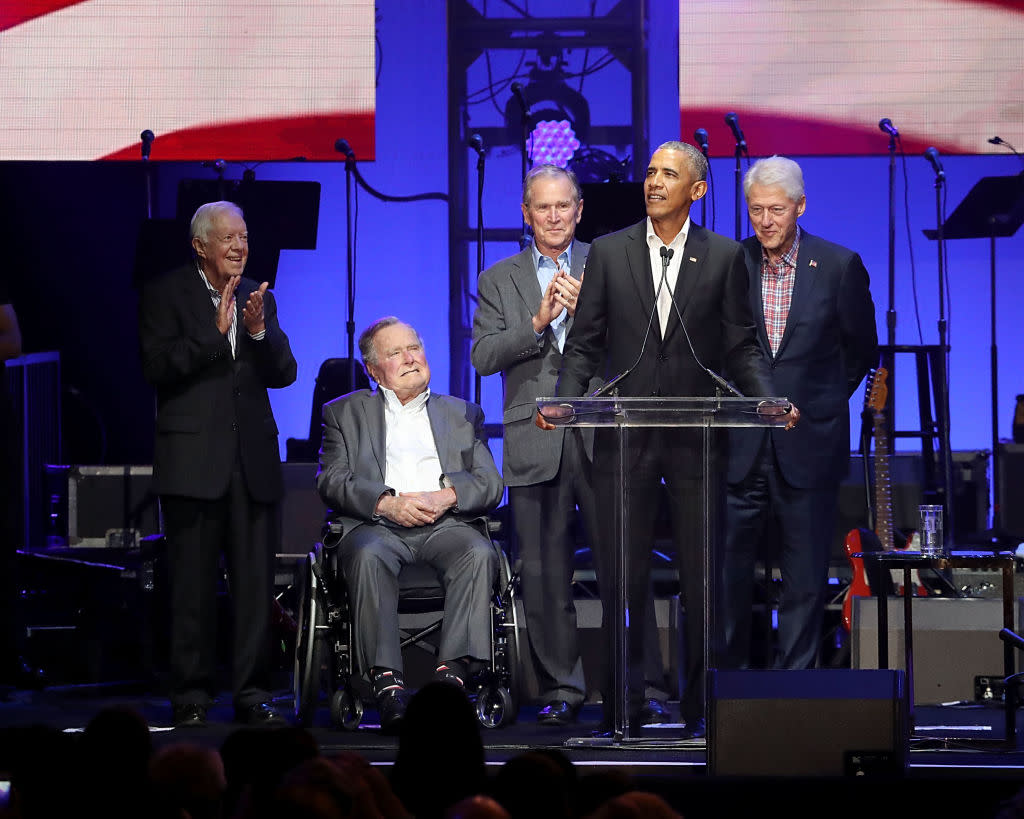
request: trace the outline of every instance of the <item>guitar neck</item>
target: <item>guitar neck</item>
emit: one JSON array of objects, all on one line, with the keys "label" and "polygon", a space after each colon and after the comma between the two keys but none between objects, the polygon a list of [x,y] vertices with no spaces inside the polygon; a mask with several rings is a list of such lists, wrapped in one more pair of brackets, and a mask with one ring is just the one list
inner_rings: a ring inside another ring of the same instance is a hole
[{"label": "guitar neck", "polygon": [[884,413],[874,412],[874,462],[875,480],[874,493],[876,516],[875,532],[886,551],[891,551],[893,544],[893,521],[890,467],[890,447],[887,426]]}]

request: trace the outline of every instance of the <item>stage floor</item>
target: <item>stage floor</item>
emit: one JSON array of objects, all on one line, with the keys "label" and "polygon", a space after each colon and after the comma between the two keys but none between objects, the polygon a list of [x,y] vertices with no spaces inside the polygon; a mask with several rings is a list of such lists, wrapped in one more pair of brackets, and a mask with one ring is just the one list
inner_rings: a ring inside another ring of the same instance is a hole
[{"label": "stage floor", "polygon": [[[580,777],[616,769],[631,777],[638,787],[659,793],[688,819],[759,814],[788,817],[899,816],[926,812],[929,817],[994,817],[1001,804],[1018,792],[1024,782],[1024,743],[1019,739],[1024,720],[1018,711],[1018,738],[1012,750],[982,745],[1004,738],[1004,712],[999,705],[962,704],[958,706],[920,706],[916,709],[907,767],[900,772],[853,777],[717,777],[709,775],[705,742],[673,740],[671,727],[646,730],[644,738],[608,747],[573,747],[573,738],[588,737],[600,719],[600,705],[587,704],[577,725],[562,729],[539,726],[536,721],[537,706],[523,706],[514,725],[482,731],[488,766],[492,773],[508,759],[535,748],[560,749],[573,762]],[[80,731],[97,712],[108,706],[130,706],[142,714],[150,725],[154,747],[185,741],[217,749],[235,728],[229,695],[222,696],[210,712],[209,725],[186,730],[172,727],[169,704],[163,696],[141,690],[137,684],[64,687],[8,692],[0,704],[0,738],[6,726],[41,723],[71,732]],[[374,725],[376,714],[368,708],[360,729],[349,732],[331,730],[326,704],[318,710],[311,730],[322,752],[355,751],[387,770],[395,760],[398,739],[381,735]],[[283,713],[291,714],[291,695],[282,689],[274,701]],[[795,737],[779,737],[781,745],[800,741]],[[670,703],[673,713],[678,713],[678,703]]]},{"label": "stage floor", "polygon": [[[586,704],[576,725],[564,728],[543,727],[536,722],[537,705],[522,707],[515,723],[496,729],[481,730],[489,764],[499,765],[512,756],[532,748],[559,748],[577,764],[591,766],[613,765],[638,772],[677,776],[706,775],[706,744],[700,740],[681,740],[674,736],[681,724],[644,728],[641,736],[622,744],[605,747],[579,747],[572,740],[590,736],[600,720],[600,704]],[[1024,713],[1017,711],[1017,738],[1012,748],[1005,747],[1004,712],[1001,705],[965,703],[954,705],[917,705],[909,747],[908,777],[928,776],[941,771],[942,775],[1024,780]],[[114,684],[98,686],[63,686],[34,691],[10,691],[0,703],[0,729],[10,725],[40,723],[70,731],[81,730],[98,711],[109,706],[129,706],[141,713],[150,725],[154,743],[159,746],[185,739],[216,748],[234,728],[229,694],[221,696],[210,712],[207,726],[185,730],[173,728],[169,704],[163,696],[139,690],[137,684]],[[375,763],[390,765],[397,749],[397,738],[382,735],[377,728],[375,711],[368,704],[362,725],[355,731],[333,730],[325,703],[317,711],[311,730],[323,752],[343,749],[359,751]],[[274,704],[291,719],[292,703],[290,691],[279,691]],[[678,703],[669,703],[673,713],[678,713]]]}]

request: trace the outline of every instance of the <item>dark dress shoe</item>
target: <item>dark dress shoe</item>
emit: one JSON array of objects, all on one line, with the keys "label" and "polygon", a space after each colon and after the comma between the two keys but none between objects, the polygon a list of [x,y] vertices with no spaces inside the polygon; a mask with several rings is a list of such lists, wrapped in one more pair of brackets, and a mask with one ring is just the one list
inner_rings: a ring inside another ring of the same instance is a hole
[{"label": "dark dress shoe", "polygon": [[199,704],[189,703],[191,704],[181,704],[173,706],[173,720],[175,727],[193,727],[205,725],[207,720],[207,708]]},{"label": "dark dress shoe", "polygon": [[638,715],[638,721],[640,725],[645,725],[664,724],[671,721],[671,716],[669,710],[663,702],[654,698],[649,698],[640,709]]},{"label": "dark dress shoe", "polygon": [[687,720],[682,735],[682,739],[702,739],[707,737],[706,726],[704,717],[693,720]]},{"label": "dark dress shoe", "polygon": [[579,706],[572,706],[567,701],[552,701],[539,711],[537,718],[539,724],[553,726],[566,726],[572,724],[576,721],[579,710]]},{"label": "dark dress shoe", "polygon": [[408,704],[409,694],[405,688],[391,688],[382,693],[377,700],[381,729],[384,734],[397,734],[403,721]]},{"label": "dark dress shoe", "polygon": [[268,703],[258,703],[242,708],[236,708],[236,721],[252,726],[274,726],[287,724],[285,718],[272,706]]}]

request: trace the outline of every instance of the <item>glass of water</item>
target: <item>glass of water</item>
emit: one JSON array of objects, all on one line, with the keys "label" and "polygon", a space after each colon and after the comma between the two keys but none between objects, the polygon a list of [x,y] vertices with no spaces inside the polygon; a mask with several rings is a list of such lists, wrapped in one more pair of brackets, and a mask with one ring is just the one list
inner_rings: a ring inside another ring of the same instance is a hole
[{"label": "glass of water", "polygon": [[920,550],[923,555],[933,557],[941,557],[946,555],[944,538],[943,515],[943,505],[920,505],[919,510],[920,519],[919,524]]}]

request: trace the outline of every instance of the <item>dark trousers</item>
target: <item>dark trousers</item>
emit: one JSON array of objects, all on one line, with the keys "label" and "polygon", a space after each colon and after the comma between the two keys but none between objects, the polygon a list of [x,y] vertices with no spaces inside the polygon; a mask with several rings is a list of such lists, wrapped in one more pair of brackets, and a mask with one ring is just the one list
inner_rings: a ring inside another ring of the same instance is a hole
[{"label": "dark trousers", "polygon": [[372,668],[402,669],[398,613],[399,574],[403,565],[422,560],[435,568],[445,591],[439,660],[491,658],[490,598],[497,569],[497,556],[491,543],[480,531],[466,522],[446,516],[431,526],[407,527],[368,523],[356,527],[344,535],[338,546],[341,566],[349,591],[355,624],[358,665],[365,674]]},{"label": "dark trousers", "polygon": [[[685,611],[685,681],[681,699],[681,715],[688,723],[704,717],[705,689],[704,638],[706,574],[704,569],[703,536],[704,521],[700,450],[692,447],[692,434],[686,438],[674,429],[629,429],[626,434],[626,512],[628,516],[626,555],[628,578],[627,611],[645,611],[651,602],[650,555],[654,541],[657,513],[667,489],[672,536],[679,575],[681,601]],[[618,455],[613,433],[600,436],[595,455],[603,552],[603,580],[598,577],[604,611],[614,611],[615,591],[611,569],[615,555],[615,531],[619,498],[615,489]],[[627,659],[627,682],[631,712],[643,698],[645,654],[649,640],[646,629],[631,628],[629,635],[629,655]],[[720,531],[721,501],[716,500],[710,525],[712,533]],[[713,465],[708,478],[714,482],[712,497],[721,498],[719,487],[721,471]]]},{"label": "dark trousers", "polygon": [[554,478],[539,484],[509,487],[509,500],[512,510],[521,565],[521,589],[529,644],[542,702],[563,700],[575,707],[582,704],[586,693],[578,638],[576,609],[572,592],[573,562],[575,546],[571,525],[578,505],[589,543],[593,543],[599,531],[596,519],[596,506],[591,479],[591,466],[577,431],[569,429],[564,432],[559,470]]},{"label": "dark trousers", "polygon": [[766,436],[765,443],[748,475],[740,482],[728,486],[726,546],[722,562],[722,646],[720,665],[724,668],[747,668],[750,661],[751,609],[757,548],[769,517],[777,521],[781,539],[780,568],[783,586],[779,612],[778,636],[779,644],[774,667],[789,669],[813,668],[817,662],[827,593],[828,563],[838,507],[838,485],[834,483],[808,489],[791,487],[782,477],[770,436]]},{"label": "dark trousers", "polygon": [[269,627],[273,596],[273,560],[281,539],[279,505],[253,502],[247,491],[243,475],[236,464],[225,496],[211,501],[174,496],[161,497],[166,536],[171,598],[171,647],[172,703],[209,704],[216,692],[217,595],[221,554],[225,555],[233,618],[232,687],[234,705],[240,709],[269,700]]}]

